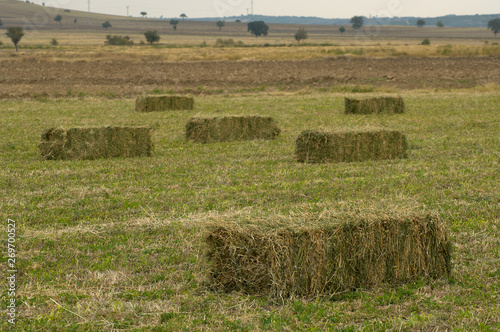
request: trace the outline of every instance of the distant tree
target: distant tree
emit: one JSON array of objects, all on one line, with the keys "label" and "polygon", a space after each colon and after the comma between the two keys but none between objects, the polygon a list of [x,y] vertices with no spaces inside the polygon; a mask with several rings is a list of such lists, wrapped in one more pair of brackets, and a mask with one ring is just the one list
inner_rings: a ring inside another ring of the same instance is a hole
[{"label": "distant tree", "polygon": [[0,27],[3,26],[3,23],[1,19],[0,20]]},{"label": "distant tree", "polygon": [[105,28],[106,31],[107,29],[112,27],[111,23],[108,21],[104,22],[102,25],[102,27]]},{"label": "distant tree", "polygon": [[225,26],[225,22],[224,21],[220,21],[220,20],[216,22],[216,25],[219,29],[220,32],[222,28],[223,27]]},{"label": "distant tree", "polygon": [[50,43],[52,46],[57,46],[59,45],[57,39],[55,38],[53,38]]},{"label": "distant tree", "polygon": [[351,23],[353,28],[356,30],[360,29],[364,24],[364,18],[361,16],[355,16],[351,18],[350,23]]},{"label": "distant tree", "polygon": [[416,24],[417,26],[421,28],[422,27],[426,24],[425,20],[421,19],[419,19]]},{"label": "distant tree", "polygon": [[150,30],[144,33],[147,42],[151,44],[151,45],[154,43],[159,41],[160,40],[160,36],[158,34],[156,30]]},{"label": "distant tree", "polygon": [[172,19],[171,18],[170,23],[173,26],[174,32],[177,28],[177,24],[178,26],[179,22],[177,19]]},{"label": "distant tree", "polygon": [[444,23],[442,21],[438,21],[436,24],[436,26],[441,28],[444,27]]},{"label": "distant tree", "polygon": [[146,17],[147,13],[148,12],[144,12],[144,11],[139,14],[142,15],[144,17]]},{"label": "distant tree", "polygon": [[495,18],[497,19],[493,19],[488,22],[488,28],[494,33],[495,37],[500,31],[500,18]]},{"label": "distant tree", "polygon": [[236,19],[235,22],[237,23],[241,23],[241,20],[240,19]]},{"label": "distant tree", "polygon": [[22,38],[25,34],[22,27],[17,27],[19,26],[15,27],[11,27],[7,29],[7,33],[6,34],[11,40],[15,47],[17,53],[18,49],[18,44]]},{"label": "distant tree", "polygon": [[267,24],[264,23],[266,22],[260,21],[256,21],[248,23],[248,32],[250,32],[257,37],[262,35],[267,36],[269,28]]},{"label": "distant tree", "polygon": [[183,12],[180,16],[183,20],[188,17],[187,16],[185,13],[184,13]]},{"label": "distant tree", "polygon": [[308,34],[305,28],[299,28],[295,35],[295,41],[296,39],[299,44],[301,40],[309,39],[308,38]]},{"label": "distant tree", "polygon": [[342,36],[345,31],[346,31],[345,27],[341,26],[339,29],[339,30],[341,34]]},{"label": "distant tree", "polygon": [[71,11],[69,9],[65,9],[64,12],[70,13]]},{"label": "distant tree", "polygon": [[74,20],[74,24],[76,24],[78,20],[75,18]]},{"label": "distant tree", "polygon": [[59,22],[60,25],[62,25],[62,16],[60,15],[58,15],[54,17],[54,21]]},{"label": "distant tree", "polygon": [[42,2],[42,6],[45,6],[45,2]]},{"label": "distant tree", "polygon": [[422,45],[430,45],[431,44],[429,39],[425,39],[419,44]]}]

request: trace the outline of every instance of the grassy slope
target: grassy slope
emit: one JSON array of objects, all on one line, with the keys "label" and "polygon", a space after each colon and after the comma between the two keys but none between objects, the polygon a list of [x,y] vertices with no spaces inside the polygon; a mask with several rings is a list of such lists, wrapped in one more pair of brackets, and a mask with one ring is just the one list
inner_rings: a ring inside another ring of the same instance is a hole
[{"label": "grassy slope", "polygon": [[[265,37],[255,38],[249,34],[245,23],[226,22],[226,26],[219,32],[214,22],[180,21],[177,31],[173,30],[168,20],[163,20],[106,15],[92,13],[90,23],[86,12],[72,11],[68,13],[61,9],[36,5],[14,0],[3,0],[1,18],[4,23],[4,28],[15,25],[19,25],[32,30],[26,36],[21,43],[46,44],[54,37],[61,41],[67,39],[70,45],[79,44],[102,44],[107,34],[125,34],[134,35],[135,41],[146,31],[150,29],[156,29],[162,37],[162,43],[197,44],[204,42],[212,43],[218,38],[231,38],[242,40],[247,44],[258,43],[294,43],[293,37],[299,26],[292,24],[270,24],[269,36]],[[350,27],[346,25],[347,30],[342,37],[338,30],[339,26],[323,25],[299,25],[309,31],[309,41],[316,42],[371,44],[390,41],[394,43],[420,42],[424,38],[438,39],[440,44],[457,43],[481,43],[485,40],[489,39],[493,41],[493,34],[485,28],[447,28],[427,27],[423,28],[411,27],[377,26],[368,26],[359,31],[355,31]],[[107,30],[103,29],[101,25],[106,21],[110,21],[113,27]],[[63,16],[62,25],[52,19],[59,14]],[[9,44],[7,38],[2,34],[0,41]],[[72,23],[75,19],[79,20],[76,24]],[[48,41],[40,43],[43,39]]]},{"label": "grassy slope", "polygon": [[[499,133],[498,93],[404,93],[409,112],[400,116],[346,116],[342,114],[343,94],[286,94],[270,95],[257,93],[249,96],[199,97],[195,111],[141,114],[133,112],[133,100],[72,99],[30,101],[1,101],[0,152],[0,190],[2,194],[2,219],[15,218],[20,229],[20,327],[27,329],[61,329],[70,326],[81,329],[141,328],[161,331],[184,330],[368,330],[404,329],[443,330],[447,329],[492,331],[500,328],[500,282]],[[329,299],[275,301],[238,294],[211,293],[204,285],[201,231],[197,224],[216,215],[288,213],[340,208],[346,205],[406,208],[420,206],[439,211],[452,230],[454,242],[454,276],[451,281],[417,282],[404,286],[352,292]],[[410,141],[409,160],[344,164],[305,165],[293,161],[293,140],[302,129],[317,127],[365,127],[371,125],[404,130]],[[42,130],[52,126],[153,125],[156,129],[154,158],[81,161],[40,161],[36,145]],[[201,145],[183,141],[183,128],[188,117],[195,114],[271,114],[284,131],[276,141],[254,141]]]}]

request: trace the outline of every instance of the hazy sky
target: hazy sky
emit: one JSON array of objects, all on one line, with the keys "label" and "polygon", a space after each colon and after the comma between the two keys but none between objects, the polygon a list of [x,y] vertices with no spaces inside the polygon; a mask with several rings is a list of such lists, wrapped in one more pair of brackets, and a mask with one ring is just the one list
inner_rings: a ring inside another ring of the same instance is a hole
[{"label": "hazy sky", "polygon": [[[343,0],[312,0],[308,1],[298,0],[254,0],[254,13],[266,15],[313,16],[328,18],[349,18],[356,15],[387,17],[398,16],[413,16],[432,17],[450,14],[495,14],[500,13],[500,0]],[[149,17],[177,17],[184,12],[188,17],[216,17],[246,15],[251,6],[251,0],[187,0],[179,1],[141,0],[90,0],[91,11],[95,12],[122,15],[127,15],[127,5],[131,16],[140,16],[140,11],[146,11]],[[42,1],[51,6],[86,11],[88,7],[88,0],[33,0],[34,3],[41,4]]]}]

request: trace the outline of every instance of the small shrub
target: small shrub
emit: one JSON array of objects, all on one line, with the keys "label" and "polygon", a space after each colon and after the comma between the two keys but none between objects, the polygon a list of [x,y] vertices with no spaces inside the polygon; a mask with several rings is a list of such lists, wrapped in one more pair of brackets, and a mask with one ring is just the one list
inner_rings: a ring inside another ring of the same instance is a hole
[{"label": "small shrub", "polygon": [[59,45],[57,40],[58,39],[54,38],[50,41],[50,44],[53,46],[57,46]]},{"label": "small shrub", "polygon": [[106,38],[105,45],[115,45],[113,46],[120,45],[133,45],[133,41],[131,40],[129,36],[111,35],[107,35]]},{"label": "small shrub", "polygon": [[221,38],[217,39],[214,46],[217,47],[240,47],[244,45],[245,44],[241,41],[237,41],[236,43],[233,39],[219,39]]},{"label": "small shrub", "polygon": [[425,38],[427,39],[425,39],[419,44],[422,45],[429,45],[431,44],[429,39]]}]

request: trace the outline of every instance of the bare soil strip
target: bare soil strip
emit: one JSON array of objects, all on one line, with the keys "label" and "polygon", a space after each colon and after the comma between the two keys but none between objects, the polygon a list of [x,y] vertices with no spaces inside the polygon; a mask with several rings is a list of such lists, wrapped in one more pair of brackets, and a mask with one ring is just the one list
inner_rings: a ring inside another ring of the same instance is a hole
[{"label": "bare soil strip", "polygon": [[0,98],[30,97],[35,95],[48,96],[67,96],[69,90],[73,93],[102,94],[111,94],[115,96],[130,96],[157,88],[194,93],[201,92],[213,92],[220,89],[231,90],[263,86],[277,86],[283,89],[292,90],[306,86],[319,87],[346,84],[384,86],[406,89],[437,88],[467,88],[487,84],[500,84],[500,57],[426,58],[361,58],[338,57],[320,60],[308,61],[280,61],[202,62],[168,63],[145,59],[141,61],[80,61],[72,62],[66,61],[44,62],[4,61],[0,66]]}]

